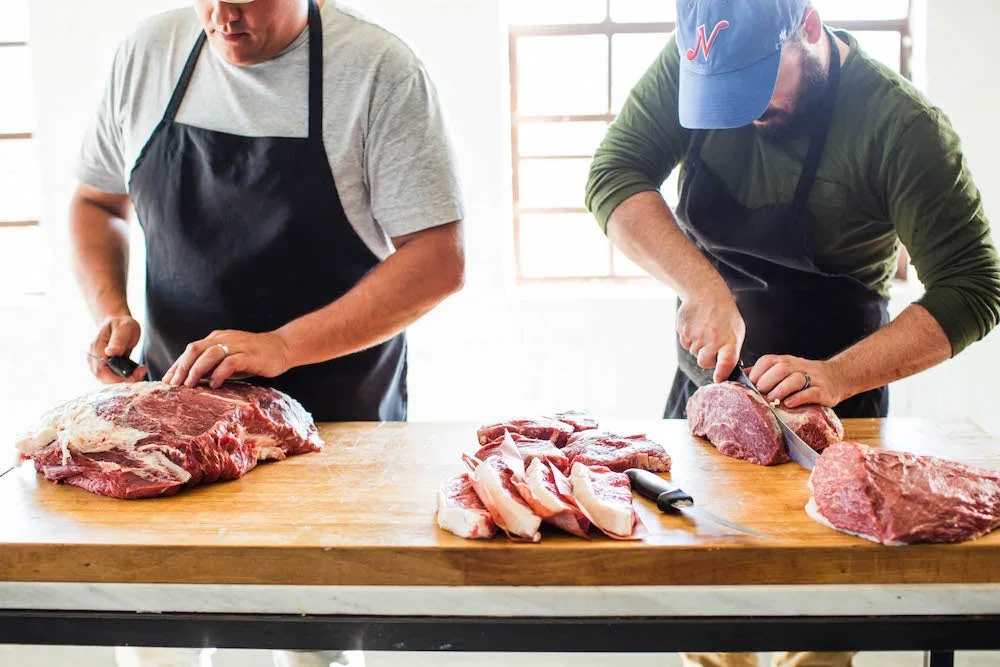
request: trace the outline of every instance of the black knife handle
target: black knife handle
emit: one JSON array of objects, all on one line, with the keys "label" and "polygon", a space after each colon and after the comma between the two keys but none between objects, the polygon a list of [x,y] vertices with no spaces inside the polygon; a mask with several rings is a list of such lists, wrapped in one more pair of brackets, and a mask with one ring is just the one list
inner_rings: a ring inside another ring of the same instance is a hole
[{"label": "black knife handle", "polygon": [[138,364],[127,357],[119,356],[114,356],[105,360],[105,364],[116,374],[121,377],[126,379],[130,377],[138,367]]},{"label": "black knife handle", "polygon": [[676,512],[681,506],[689,506],[693,504],[693,498],[678,488],[670,484],[657,475],[649,471],[638,469],[629,469],[624,472],[629,478],[633,489],[643,496],[655,502],[660,510],[664,512]]}]

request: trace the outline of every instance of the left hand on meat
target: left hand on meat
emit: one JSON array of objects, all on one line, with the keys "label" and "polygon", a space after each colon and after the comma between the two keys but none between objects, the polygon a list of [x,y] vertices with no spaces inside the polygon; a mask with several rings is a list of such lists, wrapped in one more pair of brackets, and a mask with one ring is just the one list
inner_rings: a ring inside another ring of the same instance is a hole
[{"label": "left hand on meat", "polygon": [[182,354],[164,375],[163,381],[176,386],[183,384],[193,388],[202,378],[209,378],[211,388],[218,388],[226,379],[252,376],[273,377],[280,375],[290,368],[288,346],[284,339],[276,333],[251,333],[240,331],[226,330],[213,332],[204,339],[190,343]]},{"label": "left hand on meat", "polygon": [[788,355],[765,355],[760,358],[747,375],[757,388],[770,402],[781,401],[784,407],[793,408],[811,404],[833,407],[851,395],[839,374],[830,362],[810,360]]}]

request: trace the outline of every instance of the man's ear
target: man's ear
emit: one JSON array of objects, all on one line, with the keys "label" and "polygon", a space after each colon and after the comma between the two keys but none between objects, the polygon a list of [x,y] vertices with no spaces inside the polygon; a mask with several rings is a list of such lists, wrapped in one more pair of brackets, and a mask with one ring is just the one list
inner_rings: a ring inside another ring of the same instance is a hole
[{"label": "man's ear", "polygon": [[802,34],[803,39],[806,43],[815,44],[819,41],[823,33],[823,27],[822,20],[817,10],[812,7],[807,7],[804,13],[802,25],[800,29]]}]

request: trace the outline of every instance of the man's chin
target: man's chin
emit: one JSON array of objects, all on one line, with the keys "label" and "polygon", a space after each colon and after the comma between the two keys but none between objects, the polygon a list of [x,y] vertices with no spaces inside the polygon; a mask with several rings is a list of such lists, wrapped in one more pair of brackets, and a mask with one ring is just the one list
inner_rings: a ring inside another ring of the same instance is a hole
[{"label": "man's chin", "polygon": [[753,125],[755,130],[760,136],[770,139],[780,139],[786,137],[790,132],[790,126],[785,120],[778,118],[770,118],[772,119],[754,121]]}]

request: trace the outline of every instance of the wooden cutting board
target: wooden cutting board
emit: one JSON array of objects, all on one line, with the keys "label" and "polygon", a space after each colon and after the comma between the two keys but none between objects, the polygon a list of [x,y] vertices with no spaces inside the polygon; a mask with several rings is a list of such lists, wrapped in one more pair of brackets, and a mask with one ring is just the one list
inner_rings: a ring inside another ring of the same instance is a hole
[{"label": "wooden cutting board", "polygon": [[[650,532],[642,542],[620,542],[597,535],[589,541],[547,530],[539,544],[516,543],[500,536],[490,541],[464,540],[438,529],[434,520],[436,489],[449,477],[462,471],[459,452],[476,450],[475,424],[361,423],[320,425],[326,450],[258,467],[240,480],[186,490],[172,498],[126,501],[105,498],[73,487],[49,483],[26,464],[0,477],[0,581],[34,581],[369,585],[671,585],[1000,582],[1000,530],[977,541],[954,545],[881,546],[825,528],[805,515],[808,472],[791,463],[767,468],[721,456],[708,442],[690,436],[683,421],[609,422],[603,426],[625,433],[643,432],[665,445],[673,460],[672,479],[708,511],[772,537],[766,540],[728,533],[713,524],[660,514],[651,503],[637,498],[640,515]],[[847,421],[847,437],[864,443],[1000,468],[1000,444],[972,424],[892,419]]]}]

